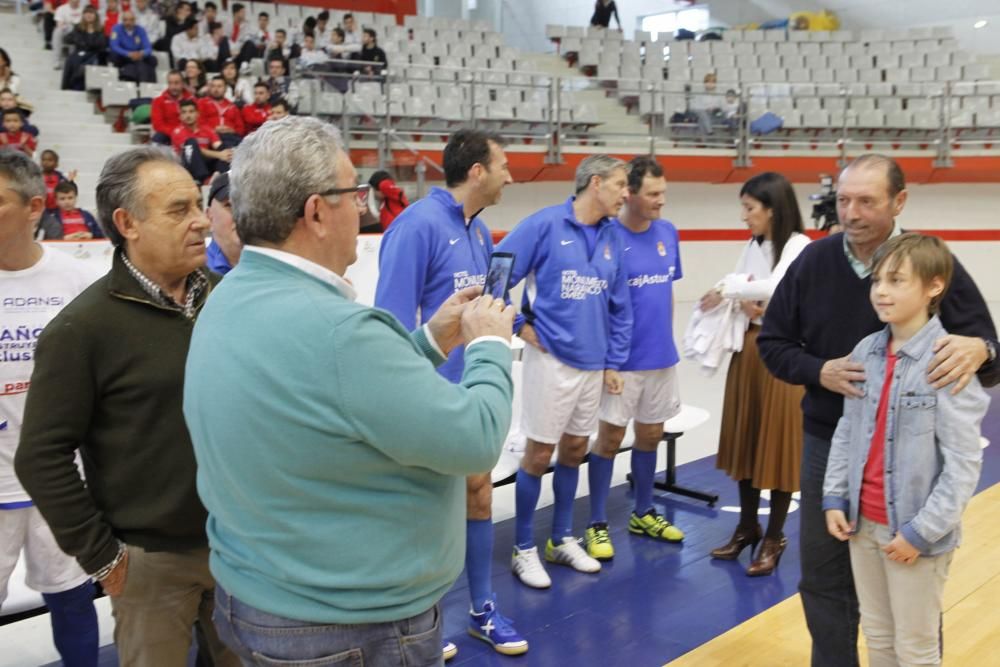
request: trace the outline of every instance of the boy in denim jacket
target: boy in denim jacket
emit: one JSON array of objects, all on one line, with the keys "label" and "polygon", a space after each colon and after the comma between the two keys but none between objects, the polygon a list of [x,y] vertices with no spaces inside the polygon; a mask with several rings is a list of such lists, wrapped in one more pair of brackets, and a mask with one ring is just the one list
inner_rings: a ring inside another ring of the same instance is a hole
[{"label": "boy in denim jacket", "polygon": [[850,357],[865,365],[864,397],[848,400],[834,435],[824,482],[823,503],[829,533],[842,541],[850,540],[851,565],[872,667],[909,664],[936,665],[941,663],[940,624],[943,590],[951,560],[961,536],[960,517],[978,482],[982,459],[979,428],[990,401],[976,378],[956,396],[948,389],[935,390],[926,379],[936,340],[946,333],[935,313],[952,275],[953,260],[946,246],[938,238],[909,233],[888,240],[874,255],[870,299],[886,329],[862,339]]}]

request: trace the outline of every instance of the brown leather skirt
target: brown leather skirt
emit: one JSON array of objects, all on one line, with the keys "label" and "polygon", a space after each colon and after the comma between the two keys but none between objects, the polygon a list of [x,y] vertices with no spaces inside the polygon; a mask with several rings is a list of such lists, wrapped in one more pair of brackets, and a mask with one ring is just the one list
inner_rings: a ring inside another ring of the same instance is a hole
[{"label": "brown leather skirt", "polygon": [[800,468],[802,452],[802,413],[800,405],[805,388],[777,380],[768,371],[758,353],[756,342],[759,326],[751,325],[744,338],[743,351],[733,354],[727,376],[716,467],[723,470],[734,480],[751,479],[754,487],[794,492],[800,489]]}]

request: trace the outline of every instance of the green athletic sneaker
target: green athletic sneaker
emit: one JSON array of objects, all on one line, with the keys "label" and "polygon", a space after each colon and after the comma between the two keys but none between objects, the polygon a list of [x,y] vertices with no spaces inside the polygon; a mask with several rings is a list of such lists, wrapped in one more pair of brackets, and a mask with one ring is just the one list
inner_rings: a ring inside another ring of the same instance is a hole
[{"label": "green athletic sneaker", "polygon": [[627,529],[632,534],[643,535],[669,542],[679,542],[683,540],[685,534],[654,511],[652,510],[641,517],[632,511]]},{"label": "green athletic sneaker", "polygon": [[586,529],[584,538],[588,554],[593,558],[602,561],[612,560],[614,556],[614,549],[609,536],[608,527],[607,523],[595,523]]}]

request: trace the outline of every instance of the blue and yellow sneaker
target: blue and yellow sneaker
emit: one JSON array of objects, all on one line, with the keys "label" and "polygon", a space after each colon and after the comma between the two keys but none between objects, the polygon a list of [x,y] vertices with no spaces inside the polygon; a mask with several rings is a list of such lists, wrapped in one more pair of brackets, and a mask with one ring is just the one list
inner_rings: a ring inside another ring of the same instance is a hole
[{"label": "blue and yellow sneaker", "polygon": [[591,557],[601,561],[607,561],[613,559],[614,555],[614,549],[609,535],[607,523],[593,523],[587,528],[584,536],[587,552]]},{"label": "blue and yellow sneaker", "polygon": [[675,526],[671,524],[655,511],[651,510],[640,517],[633,511],[630,517],[628,528],[630,533],[642,535],[669,542],[681,542],[684,538],[684,533]]},{"label": "blue and yellow sneaker", "polygon": [[513,626],[511,620],[506,618],[496,610],[495,596],[484,604],[482,613],[476,613],[470,610],[470,620],[468,630],[469,635],[482,640],[492,645],[495,651],[504,655],[519,655],[528,652],[528,643],[517,631]]},{"label": "blue and yellow sneaker", "polygon": [[447,640],[443,640],[442,653],[443,661],[447,662],[456,656],[458,650],[457,645],[452,642]]}]

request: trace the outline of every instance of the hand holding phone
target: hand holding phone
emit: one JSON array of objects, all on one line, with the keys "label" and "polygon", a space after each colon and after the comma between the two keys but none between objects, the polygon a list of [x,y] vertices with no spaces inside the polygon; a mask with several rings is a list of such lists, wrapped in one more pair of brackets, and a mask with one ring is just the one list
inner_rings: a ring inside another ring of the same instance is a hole
[{"label": "hand holding phone", "polygon": [[489,295],[496,299],[506,301],[508,296],[509,283],[514,261],[514,254],[503,252],[494,252],[491,256],[483,291],[483,295]]}]

